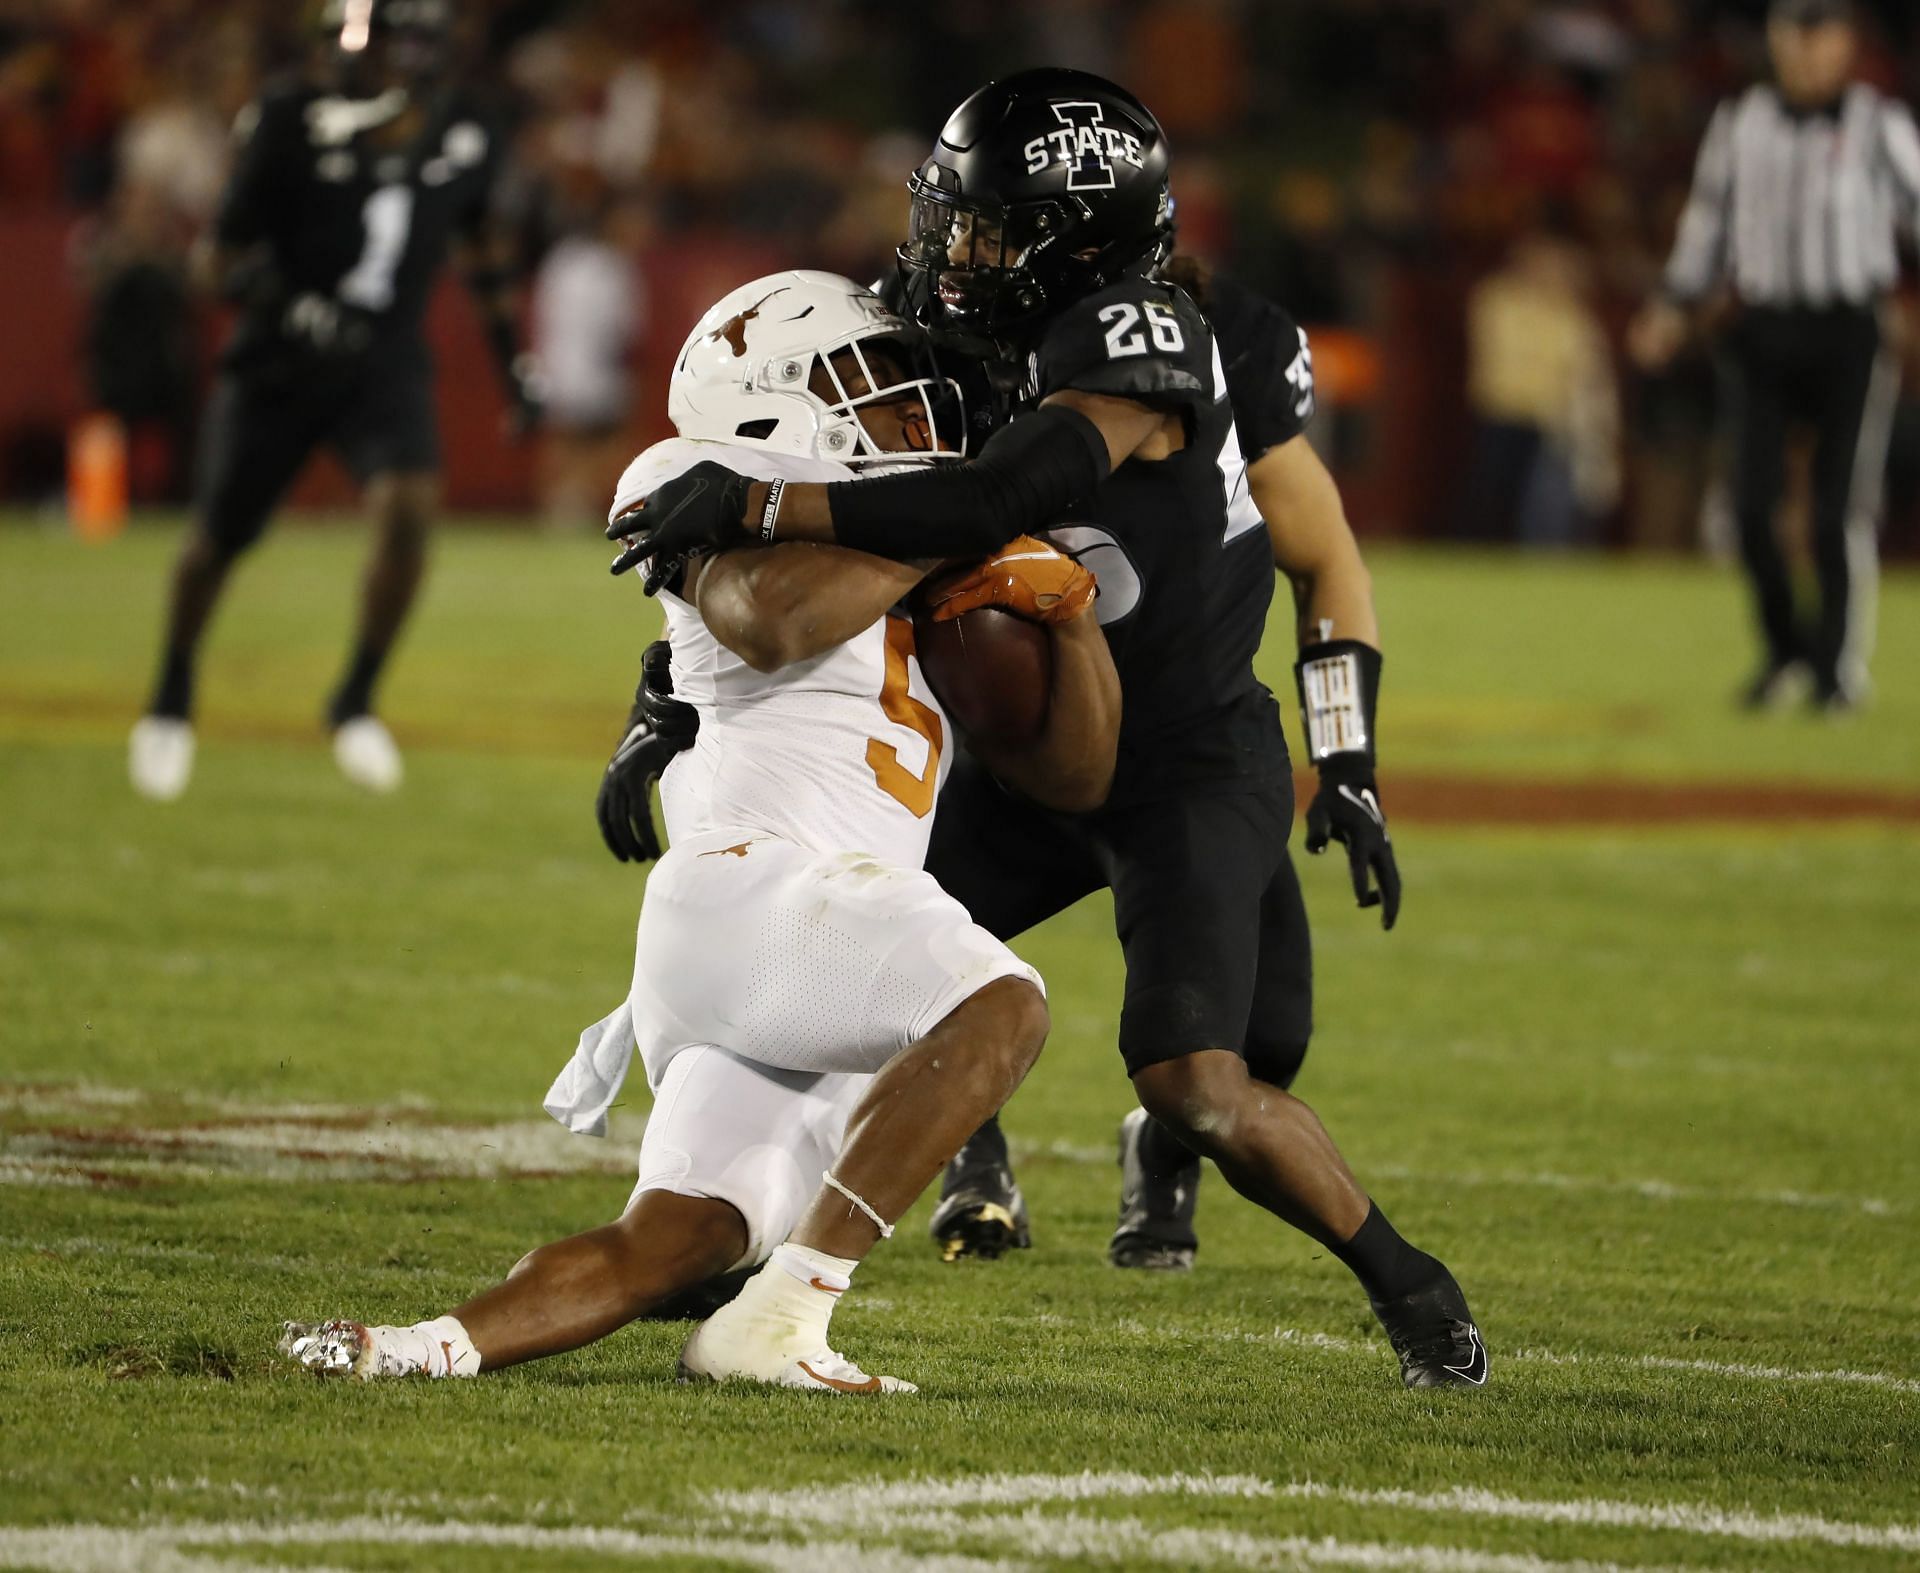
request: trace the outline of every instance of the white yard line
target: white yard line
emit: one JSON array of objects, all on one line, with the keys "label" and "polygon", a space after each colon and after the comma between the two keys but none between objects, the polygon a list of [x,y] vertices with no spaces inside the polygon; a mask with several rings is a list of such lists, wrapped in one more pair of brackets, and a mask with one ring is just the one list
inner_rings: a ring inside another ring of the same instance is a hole
[{"label": "white yard line", "polygon": [[[1091,1472],[1079,1475],[1003,1474],[948,1480],[869,1480],[799,1489],[709,1493],[706,1502],[728,1518],[755,1518],[797,1527],[858,1525],[894,1531],[937,1525],[953,1530],[990,1523],[1007,1527],[1010,1534],[1048,1532],[1062,1523],[1108,1526],[1113,1520],[1070,1520],[1033,1514],[1036,1505],[1165,1496],[1259,1499],[1313,1499],[1434,1513],[1620,1528],[1653,1529],[1762,1542],[1810,1542],[1875,1549],[1920,1550],[1920,1525],[1876,1525],[1803,1514],[1759,1513],[1704,1504],[1645,1504],[1589,1499],[1532,1499],[1472,1488],[1429,1493],[1338,1486],[1319,1481],[1273,1482],[1252,1476],[1160,1475]],[[980,1507],[1028,1509],[1024,1515],[964,1518],[955,1510]],[[1135,1530],[1149,1540],[1154,1532],[1136,1523]]]},{"label": "white yard line", "polygon": [[[415,1521],[377,1516],[275,1523],[165,1524],[127,1528],[98,1525],[74,1525],[40,1529],[0,1528],[0,1566],[58,1573],[120,1573],[136,1568],[143,1573],[267,1573],[295,1567],[299,1573],[344,1573],[301,1560],[297,1564],[234,1560],[222,1553],[228,1548],[378,1545],[469,1547],[551,1554],[572,1552],[645,1563],[669,1558],[751,1566],[786,1573],[795,1566],[798,1547],[790,1541],[690,1534],[654,1534],[616,1528]],[[832,1566],[836,1573],[1023,1573],[1026,1561],[940,1553],[928,1554],[825,1540],[806,1546],[804,1561]],[[196,1549],[223,1554],[195,1555]]]},{"label": "white yard line", "polygon": [[[1075,1475],[1007,1474],[943,1480],[873,1480],[776,1490],[713,1492],[705,1500],[714,1533],[658,1532],[652,1528],[426,1520],[389,1513],[289,1520],[0,1528],[0,1565],[73,1573],[104,1573],[137,1566],[149,1573],[261,1573],[278,1565],[260,1554],[267,1549],[399,1545],[579,1554],[628,1561],[705,1559],[773,1570],[825,1563],[840,1573],[1024,1573],[1029,1555],[1121,1566],[1378,1570],[1382,1573],[1679,1573],[1649,1564],[1401,1542],[1158,1525],[1133,1515],[1102,1517],[1075,1510],[1089,1503],[1163,1497],[1233,1501],[1317,1500],[1446,1516],[1669,1532],[1763,1543],[1805,1543],[1906,1552],[1920,1547],[1920,1526],[1863,1524],[1811,1515],[1755,1513],[1700,1504],[1639,1504],[1606,1500],[1521,1498],[1472,1488],[1423,1493],[1229,1476],[1088,1473]],[[1692,1562],[1689,1573],[1713,1572]]]},{"label": "white yard line", "polygon": [[1804,1514],[1752,1512],[1724,1509],[1704,1504],[1645,1504],[1593,1499],[1528,1499],[1468,1487],[1433,1493],[1339,1487],[1308,1480],[1279,1488],[1288,1497],[1328,1499],[1350,1504],[1407,1509],[1418,1512],[1609,1527],[1663,1530],[1768,1543],[1805,1542],[1876,1549],[1920,1550],[1920,1525],[1874,1525]]}]

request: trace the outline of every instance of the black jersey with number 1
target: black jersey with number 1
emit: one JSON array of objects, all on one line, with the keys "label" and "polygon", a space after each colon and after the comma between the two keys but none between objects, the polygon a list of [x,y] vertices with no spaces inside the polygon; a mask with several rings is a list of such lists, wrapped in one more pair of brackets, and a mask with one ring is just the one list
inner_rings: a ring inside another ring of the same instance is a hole
[{"label": "black jersey with number 1", "polygon": [[241,144],[215,229],[219,242],[235,251],[266,245],[282,287],[280,297],[246,313],[226,353],[226,364],[241,370],[303,351],[284,330],[285,301],[305,293],[327,297],[348,312],[360,335],[358,348],[373,353],[417,336],[432,287],[456,236],[475,234],[482,225],[499,156],[499,134],[491,118],[471,96],[454,88],[426,102],[419,132],[408,145],[386,147],[378,141],[369,106],[302,83],[273,87],[243,114],[238,130]]},{"label": "black jersey with number 1", "polygon": [[1185,443],[1166,460],[1126,460],[1090,497],[1044,532],[1094,571],[1101,585],[1097,611],[1121,679],[1123,702],[1118,766],[1110,803],[1119,807],[1190,792],[1246,790],[1270,783],[1290,768],[1278,707],[1253,670],[1274,588],[1269,538],[1252,500],[1221,360],[1208,321],[1187,294],[1168,282],[1128,278],[1075,304],[1049,325],[1031,359],[1028,396],[1035,401],[1066,388],[1131,399],[1182,417]]}]

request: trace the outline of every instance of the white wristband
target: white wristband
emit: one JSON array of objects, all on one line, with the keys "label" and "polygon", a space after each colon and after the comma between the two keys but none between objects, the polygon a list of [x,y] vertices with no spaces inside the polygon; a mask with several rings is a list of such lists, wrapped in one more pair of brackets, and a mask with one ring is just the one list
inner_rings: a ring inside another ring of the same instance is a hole
[{"label": "white wristband", "polygon": [[786,482],[782,479],[775,479],[770,482],[768,492],[763,507],[760,528],[760,536],[763,543],[771,544],[774,538],[779,509]]},{"label": "white wristband", "polygon": [[1300,671],[1304,717],[1312,763],[1317,764],[1334,753],[1367,753],[1371,748],[1358,655],[1349,650],[1303,662]]}]

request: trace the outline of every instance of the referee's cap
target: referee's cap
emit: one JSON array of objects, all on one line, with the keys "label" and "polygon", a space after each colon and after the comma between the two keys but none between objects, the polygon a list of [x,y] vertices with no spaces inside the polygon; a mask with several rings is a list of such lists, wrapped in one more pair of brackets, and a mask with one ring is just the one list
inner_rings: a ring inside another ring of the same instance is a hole
[{"label": "referee's cap", "polygon": [[1769,21],[1809,27],[1829,22],[1847,22],[1853,19],[1853,7],[1849,0],[1772,0],[1768,12]]}]

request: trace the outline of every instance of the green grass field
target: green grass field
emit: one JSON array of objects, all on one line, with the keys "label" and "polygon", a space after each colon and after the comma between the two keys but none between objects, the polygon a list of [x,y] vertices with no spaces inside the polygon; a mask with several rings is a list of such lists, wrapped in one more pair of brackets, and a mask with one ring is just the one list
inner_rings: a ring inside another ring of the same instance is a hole
[{"label": "green grass field", "polygon": [[[1412,815],[1397,827],[1408,905],[1392,936],[1352,908],[1341,868],[1311,863],[1321,1026],[1301,1084],[1400,1226],[1457,1267],[1494,1352],[1485,1392],[1407,1395],[1361,1299],[1340,1267],[1208,1178],[1191,1276],[1121,1275],[1103,1261],[1117,1188],[1110,1141],[1129,1094],[1111,1045],[1120,977],[1104,899],[1087,902],[1021,944],[1050,980],[1056,1033],[1008,1118],[1036,1216],[1036,1249],[1000,1264],[939,1264],[915,1215],[864,1270],[835,1327],[849,1353],[921,1382],[920,1397],[871,1403],[674,1385],[681,1325],[641,1325],[591,1350],[466,1384],[321,1385],[273,1354],[279,1320],[325,1313],[410,1321],[462,1299],[537,1241],[606,1219],[625,1201],[645,1091],[617,1112],[610,1142],[568,1138],[537,1109],[552,1072],[624,988],[642,877],[606,858],[590,816],[592,790],[656,617],[595,542],[451,529],[387,698],[410,778],[395,799],[360,797],[334,774],[317,716],[344,644],[360,542],[354,531],[285,529],[247,564],[216,629],[203,679],[201,764],[186,800],[157,808],[127,790],[123,739],[148,683],[171,530],[88,549],[14,521],[0,538],[0,1566],[59,1569],[770,1568],[1328,1567],[1462,1573],[1903,1568],[1920,1558],[1920,987],[1914,973],[1920,833],[1911,819],[1469,829]],[[1467,777],[1794,782],[1920,794],[1920,580],[1893,577],[1883,600],[1879,703],[1847,724],[1735,717],[1725,703],[1749,652],[1733,579],[1695,565],[1388,552],[1374,561],[1389,643],[1383,782],[1390,811],[1395,769]],[[1289,642],[1276,624],[1268,680],[1283,683]]]}]

